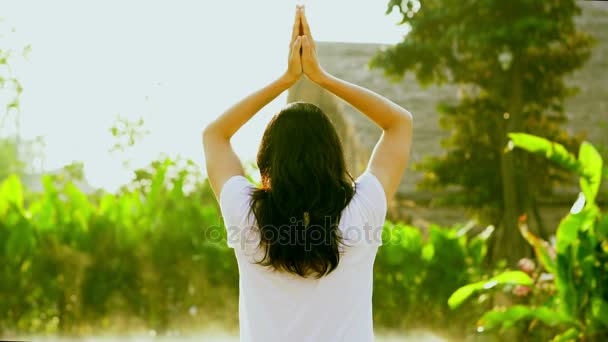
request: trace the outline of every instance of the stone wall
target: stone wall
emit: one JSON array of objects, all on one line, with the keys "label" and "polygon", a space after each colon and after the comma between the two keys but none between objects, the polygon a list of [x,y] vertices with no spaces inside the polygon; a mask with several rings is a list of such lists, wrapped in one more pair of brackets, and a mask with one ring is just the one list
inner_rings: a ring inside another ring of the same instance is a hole
[{"label": "stone wall", "polygon": [[349,171],[356,177],[364,168],[366,157],[369,153],[368,148],[360,144],[356,130],[351,119],[344,115],[345,111],[345,105],[339,98],[323,89],[314,83],[303,77],[298,83],[291,88],[288,94],[288,103],[299,101],[309,102],[315,104],[327,114],[334,125],[342,142]]}]

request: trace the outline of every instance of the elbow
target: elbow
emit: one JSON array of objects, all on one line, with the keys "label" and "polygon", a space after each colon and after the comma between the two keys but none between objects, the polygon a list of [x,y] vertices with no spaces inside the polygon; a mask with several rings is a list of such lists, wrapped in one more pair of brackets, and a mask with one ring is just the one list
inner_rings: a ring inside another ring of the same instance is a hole
[{"label": "elbow", "polygon": [[211,123],[203,130],[202,134],[203,146],[208,145],[220,142],[221,141],[230,141],[230,136],[226,134],[221,130],[213,123]]},{"label": "elbow", "polygon": [[382,128],[386,131],[389,130],[399,130],[406,129],[411,130],[413,123],[413,118],[410,112],[404,109],[395,113],[394,119],[389,122],[391,123]]},{"label": "elbow", "polygon": [[405,122],[404,123],[410,126],[413,124],[413,118],[412,114],[408,111],[407,110],[403,110],[402,115],[403,118],[401,119]]},{"label": "elbow", "polygon": [[203,145],[205,146],[209,145],[212,140],[217,136],[216,130],[214,128],[212,124],[206,126],[203,131],[202,134]]},{"label": "elbow", "polygon": [[204,138],[212,134],[213,128],[212,130],[211,124],[209,124],[203,129],[202,133],[202,137]]}]

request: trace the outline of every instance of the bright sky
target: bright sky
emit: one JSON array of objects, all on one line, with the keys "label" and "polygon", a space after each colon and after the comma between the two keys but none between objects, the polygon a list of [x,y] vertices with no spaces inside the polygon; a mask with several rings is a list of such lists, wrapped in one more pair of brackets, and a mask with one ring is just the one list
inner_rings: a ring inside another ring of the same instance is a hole
[{"label": "bright sky", "polygon": [[[28,59],[14,61],[13,71],[25,88],[21,99],[22,137],[29,138],[42,136],[46,143],[44,169],[56,169],[75,160],[84,161],[86,177],[92,185],[112,189],[128,181],[133,174],[122,166],[122,160],[131,159],[133,167],[143,166],[163,153],[192,159],[202,166],[204,161],[200,133],[206,124],[235,102],[284,72],[295,5],[304,2],[314,38],[321,41],[397,43],[406,30],[397,24],[399,17],[385,15],[387,0],[333,0],[195,1],[105,0],[101,1],[63,0],[0,0],[2,22],[0,26],[0,48],[32,46]],[[234,137],[235,150],[244,160],[253,160],[265,123],[286,103],[285,93],[269,105]],[[133,121],[142,117],[149,134],[129,154],[108,153],[115,141],[109,131],[118,114]]]}]

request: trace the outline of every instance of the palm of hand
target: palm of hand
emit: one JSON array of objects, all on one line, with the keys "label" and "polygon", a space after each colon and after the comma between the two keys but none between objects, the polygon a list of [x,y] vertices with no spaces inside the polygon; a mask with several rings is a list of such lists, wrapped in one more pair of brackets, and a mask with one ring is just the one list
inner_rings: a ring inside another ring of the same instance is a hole
[{"label": "palm of hand", "polygon": [[288,75],[296,81],[304,74],[311,80],[316,82],[322,72],[322,70],[318,62],[315,44],[310,31],[310,28],[305,15],[303,6],[297,6],[295,20],[292,32],[292,39],[290,45],[290,51],[288,65]]}]

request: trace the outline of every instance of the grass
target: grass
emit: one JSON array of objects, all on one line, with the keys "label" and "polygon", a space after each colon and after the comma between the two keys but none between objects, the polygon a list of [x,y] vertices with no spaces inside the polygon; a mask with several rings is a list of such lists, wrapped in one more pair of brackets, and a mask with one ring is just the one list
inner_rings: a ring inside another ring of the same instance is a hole
[{"label": "grass", "polygon": [[[197,341],[216,342],[239,342],[238,336],[224,333],[207,334],[182,336],[177,335],[162,337],[156,337],[152,335],[119,336],[107,337],[64,338],[56,337],[32,337],[27,339],[27,341],[38,342],[90,342],[167,342],[173,341],[178,342],[193,342]],[[378,336],[375,342],[443,342],[445,340],[427,333],[421,332],[405,335]]]}]

